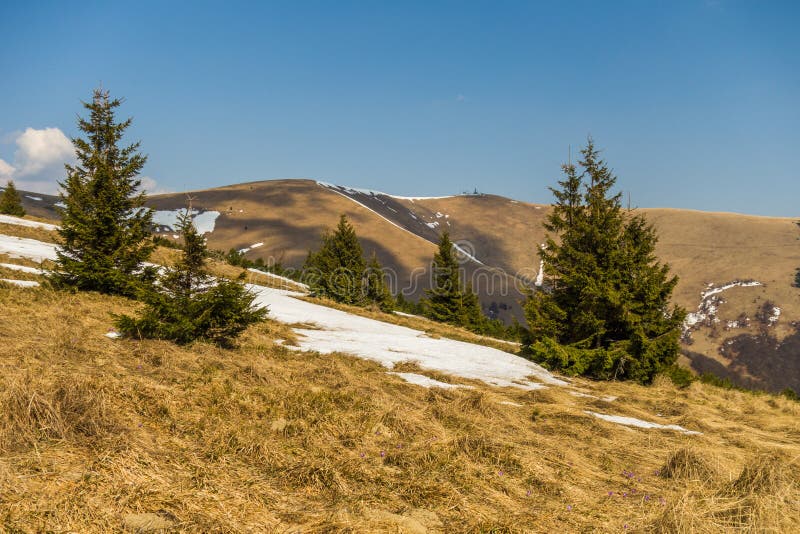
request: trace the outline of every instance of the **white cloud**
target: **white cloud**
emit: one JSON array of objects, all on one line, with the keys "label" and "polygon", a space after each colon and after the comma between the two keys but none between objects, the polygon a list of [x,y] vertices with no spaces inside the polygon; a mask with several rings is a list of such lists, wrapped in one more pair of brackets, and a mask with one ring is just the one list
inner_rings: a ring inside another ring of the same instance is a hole
[{"label": "white cloud", "polygon": [[173,192],[165,188],[160,187],[155,179],[149,176],[140,176],[141,184],[140,189],[144,191],[149,195],[154,195]]},{"label": "white cloud", "polygon": [[62,171],[64,163],[75,161],[75,151],[72,143],[59,128],[47,128],[40,130],[28,128],[15,141],[18,147],[15,157],[15,166],[20,177],[39,175],[43,171],[58,166]]},{"label": "white cloud", "polygon": [[12,174],[15,170],[13,166],[4,161],[5,160],[0,159],[0,179],[7,180],[12,179]]},{"label": "white cloud", "polygon": [[51,127],[42,129],[27,128],[24,132],[15,135],[12,140],[17,146],[12,164],[0,159],[0,178],[7,180],[13,179],[19,189],[48,194],[56,194],[59,188],[57,182],[65,178],[64,163],[75,163],[75,154],[73,144],[60,129]]}]

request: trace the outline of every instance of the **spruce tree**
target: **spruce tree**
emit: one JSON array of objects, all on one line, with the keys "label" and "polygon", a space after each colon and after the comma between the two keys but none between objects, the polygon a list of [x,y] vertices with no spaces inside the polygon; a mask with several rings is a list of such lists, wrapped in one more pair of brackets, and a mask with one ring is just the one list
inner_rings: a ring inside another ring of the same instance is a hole
[{"label": "spruce tree", "polygon": [[226,280],[215,280],[208,274],[206,265],[209,254],[204,237],[198,233],[192,222],[191,211],[187,209],[180,217],[177,227],[182,236],[184,244],[179,262],[171,269],[165,270],[155,286],[143,292],[141,297],[147,306],[138,319],[123,315],[118,317],[116,323],[121,332],[131,337],[164,339],[183,344],[200,339],[209,341],[221,346],[231,346],[238,335],[249,325],[264,319],[267,313],[267,308],[253,308],[255,296],[249,292],[241,282]]},{"label": "spruce tree", "polygon": [[364,284],[365,265],[362,248],[353,227],[343,213],[335,231],[323,233],[322,245],[319,251],[310,251],[304,267],[304,279],[308,284],[313,295],[330,298],[338,302],[360,306],[367,303]]},{"label": "spruce tree", "polygon": [[535,359],[568,373],[604,378],[632,379],[648,383],[660,369],[673,364],[678,355],[680,326],[686,313],[682,309],[670,306],[670,298],[678,279],[669,275],[669,266],[659,264],[655,255],[656,232],[643,216],[623,213],[620,194],[611,194],[616,180],[590,139],[582,152],[581,173],[572,165],[562,166],[565,178],[559,182],[560,189],[553,189],[555,202],[545,224],[548,235],[546,246],[540,252],[545,267],[546,285],[530,296],[525,307],[532,343],[530,348]]},{"label": "spruce tree", "polygon": [[0,214],[10,215],[19,217],[23,217],[26,213],[22,205],[21,197],[13,182],[9,180],[4,191],[0,197]]},{"label": "spruce tree", "polygon": [[138,152],[139,142],[123,147],[119,146],[125,131],[131,125],[131,119],[115,122],[115,110],[122,102],[118,99],[110,99],[107,91],[96,89],[91,102],[82,104],[89,112],[89,119],[79,118],[78,126],[86,137],[72,139],[78,160],[75,166],[67,165],[67,179],[61,184],[62,220],[59,231],[62,243],[57,255],[57,267],[52,278],[57,285],[112,294],[135,295],[136,282],[153,272],[141,267],[154,247],[149,237],[152,224],[152,210],[144,207],[145,193],[139,191],[142,182],[137,178],[147,158]]},{"label": "spruce tree", "polygon": [[483,318],[479,301],[469,285],[464,289],[460,277],[460,269],[449,234],[446,230],[441,236],[438,248],[434,255],[432,265],[432,287],[425,292],[427,296],[422,302],[424,313],[430,319],[464,327],[474,330],[480,329]]},{"label": "spruce tree", "polygon": [[367,301],[376,304],[383,312],[390,312],[394,310],[395,306],[395,301],[390,292],[385,280],[385,275],[374,251],[368,261],[365,273],[366,295]]}]

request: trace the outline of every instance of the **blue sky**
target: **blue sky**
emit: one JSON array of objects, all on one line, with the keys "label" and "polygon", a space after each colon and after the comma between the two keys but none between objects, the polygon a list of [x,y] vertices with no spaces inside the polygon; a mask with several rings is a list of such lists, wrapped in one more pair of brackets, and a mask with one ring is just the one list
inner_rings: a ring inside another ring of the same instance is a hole
[{"label": "blue sky", "polygon": [[741,2],[696,0],[683,2],[304,2],[240,3],[234,2],[0,3],[0,175],[45,190],[64,174],[58,167],[70,152],[64,138],[75,135],[80,104],[99,83],[126,101],[121,113],[135,117],[130,132],[150,157],[145,172],[152,188],[179,191],[261,179],[305,177],[404,195],[440,195],[475,189],[530,201],[547,203],[570,144],[575,152],[591,133],[618,175],[620,189],[629,191],[635,206],[665,206],[786,216],[800,216],[800,31],[800,2]]}]

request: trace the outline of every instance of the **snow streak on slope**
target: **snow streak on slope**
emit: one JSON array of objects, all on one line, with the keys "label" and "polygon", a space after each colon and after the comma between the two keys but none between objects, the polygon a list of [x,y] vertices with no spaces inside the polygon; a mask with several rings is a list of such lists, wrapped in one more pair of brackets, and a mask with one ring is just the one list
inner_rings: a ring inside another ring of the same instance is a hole
[{"label": "snow streak on slope", "polygon": [[320,329],[294,329],[300,336],[299,345],[301,350],[311,350],[323,353],[341,352],[376,361],[390,368],[397,363],[410,360],[418,363],[420,367],[439,371],[464,378],[481,380],[492,385],[517,387],[525,389],[539,389],[545,384],[568,385],[565,381],[558,379],[543,368],[525,359],[493,348],[441,338],[434,339],[419,331],[358,316],[296,299],[297,293],[254,286],[249,286],[257,295],[256,304],[269,307],[270,317],[289,324],[304,323],[317,325]]},{"label": "snow streak on slope", "polygon": [[22,226],[34,228],[41,228],[47,230],[54,231],[58,229],[58,226],[52,224],[42,223],[8,215],[0,214],[0,223]]},{"label": "snow streak on slope", "polygon": [[0,279],[0,282],[2,282],[21,287],[38,287],[40,282],[23,280],[5,279]]},{"label": "snow streak on slope", "polygon": [[392,221],[369,207],[348,195],[343,191],[351,191],[374,196],[376,194],[385,194],[376,191],[360,190],[339,186],[325,182],[317,181],[318,185],[334,192],[346,198],[373,213],[387,222],[400,229],[418,238],[423,239],[422,237]]},{"label": "snow streak on slope", "polygon": [[30,274],[42,274],[46,272],[41,269],[20,265],[14,264],[0,263],[0,267]]},{"label": "snow streak on slope", "polygon": [[628,426],[643,428],[651,428],[673,430],[681,432],[688,435],[696,435],[701,434],[701,432],[688,430],[678,425],[664,425],[646,421],[632,417],[608,415],[590,411],[584,411],[588,414],[606,421]]}]

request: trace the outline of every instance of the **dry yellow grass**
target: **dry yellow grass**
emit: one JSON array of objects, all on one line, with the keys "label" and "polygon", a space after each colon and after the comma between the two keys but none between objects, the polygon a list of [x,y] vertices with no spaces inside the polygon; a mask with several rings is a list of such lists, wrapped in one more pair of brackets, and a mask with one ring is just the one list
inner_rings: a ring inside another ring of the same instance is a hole
[{"label": "dry yellow grass", "polygon": [[[617,395],[615,402],[571,395],[566,388],[527,391],[489,387],[473,380],[472,389],[428,390],[401,381],[377,364],[344,355],[301,353],[274,343],[294,336],[288,327],[270,322],[250,328],[235,351],[200,343],[183,348],[161,341],[110,340],[103,335],[112,323],[110,313],[131,313],[137,305],[126,299],[0,287],[0,530],[15,532],[101,532],[152,527],[185,532],[483,532],[624,531],[691,532],[764,531],[791,532],[800,530],[799,498],[800,404],[781,398],[722,390],[698,384],[680,391],[662,380],[652,387],[575,380],[573,386],[589,396]],[[704,433],[698,436],[622,427],[590,417],[584,409],[676,423]],[[709,477],[655,475],[677,456],[687,465],[699,457],[712,473]],[[409,362],[401,369],[421,371]]]},{"label": "dry yellow grass", "polygon": [[0,234],[24,238],[33,239],[49,243],[59,243],[59,237],[57,232],[41,228],[35,228],[18,225],[0,223]]}]

